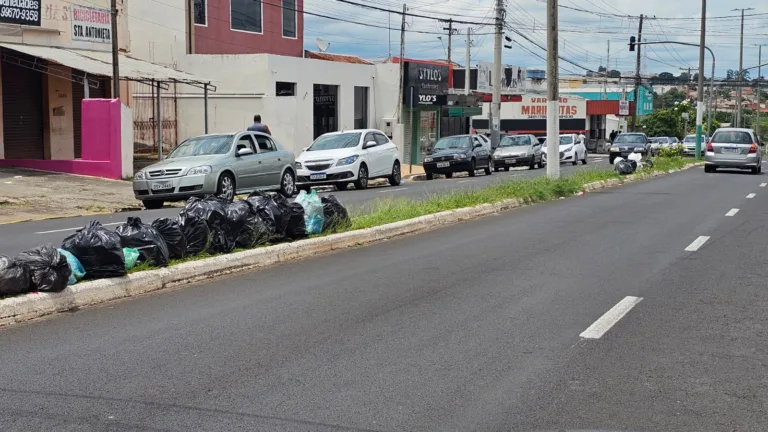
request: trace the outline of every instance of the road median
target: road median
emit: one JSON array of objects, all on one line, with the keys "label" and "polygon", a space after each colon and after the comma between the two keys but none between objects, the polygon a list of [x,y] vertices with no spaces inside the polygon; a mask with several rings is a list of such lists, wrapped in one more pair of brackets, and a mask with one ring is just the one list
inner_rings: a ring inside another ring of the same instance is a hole
[{"label": "road median", "polygon": [[227,254],[174,263],[171,267],[134,272],[122,278],[104,279],[80,283],[70,286],[58,293],[33,293],[0,300],[0,326],[22,322],[61,312],[77,310],[81,308],[199,281],[309,258],[335,251],[428,231],[467,220],[476,219],[531,204],[580,194],[639,180],[663,175],[701,164],[677,159],[659,162],[656,168],[621,178],[609,170],[579,173],[557,180],[543,178],[507,181],[468,191],[457,191],[436,195],[418,203],[408,200],[392,200],[383,202],[371,212],[354,217],[348,231]]}]

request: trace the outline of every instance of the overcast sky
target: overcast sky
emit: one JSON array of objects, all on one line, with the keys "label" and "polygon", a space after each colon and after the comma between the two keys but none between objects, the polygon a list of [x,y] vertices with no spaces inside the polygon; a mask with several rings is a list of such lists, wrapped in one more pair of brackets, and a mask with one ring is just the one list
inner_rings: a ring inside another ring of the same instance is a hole
[{"label": "overcast sky", "polygon": [[[641,13],[658,19],[645,19],[643,31],[643,41],[673,40],[698,44],[701,2],[685,0],[560,0],[560,55],[575,63],[594,70],[606,63],[607,41],[611,43],[610,68],[625,71],[634,70],[635,54],[628,51],[628,38],[637,32],[638,18]],[[305,49],[317,51],[316,37],[330,44],[328,52],[355,55],[369,59],[385,59],[389,53],[399,56],[400,32],[400,15],[366,9],[333,0],[305,0]],[[467,27],[472,27],[472,62],[493,60],[493,0],[413,0],[408,3],[409,13],[466,21],[471,24],[455,24],[462,34],[453,36],[452,60],[465,64]],[[535,0],[506,0],[506,22],[532,40],[527,40],[511,31],[506,32],[513,40],[513,48],[503,50],[503,63],[545,70],[544,51],[534,44],[546,46],[545,2]],[[741,14],[730,10],[736,7],[755,9],[745,12],[744,69],[758,64],[758,44],[768,44],[768,2],[755,0],[730,1],[708,0],[708,17],[727,17]],[[433,19],[407,17],[406,56],[410,58],[429,59],[446,58],[448,38],[442,28],[448,25]],[[738,68],[740,18],[717,18],[707,21],[707,44],[716,54],[717,77],[725,76],[725,70]],[[647,73],[672,72],[678,75],[680,67],[698,67],[698,49],[676,45],[656,45],[643,47],[643,71]],[[392,0],[349,0],[389,10],[402,10],[402,5]],[[584,73],[582,68],[560,61],[561,74]],[[311,12],[334,17],[350,22],[311,16]],[[709,55],[704,66],[708,77],[711,66]],[[768,46],[762,63],[768,63]]]}]

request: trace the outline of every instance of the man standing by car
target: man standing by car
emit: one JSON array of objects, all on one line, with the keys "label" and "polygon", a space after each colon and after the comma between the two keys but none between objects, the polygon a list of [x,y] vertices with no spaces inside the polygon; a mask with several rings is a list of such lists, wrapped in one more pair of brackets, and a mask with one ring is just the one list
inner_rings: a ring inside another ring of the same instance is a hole
[{"label": "man standing by car", "polygon": [[253,131],[265,133],[269,135],[271,135],[271,131],[270,131],[269,127],[261,123],[261,117],[259,114],[255,114],[253,119],[254,123],[246,129],[249,131]]}]

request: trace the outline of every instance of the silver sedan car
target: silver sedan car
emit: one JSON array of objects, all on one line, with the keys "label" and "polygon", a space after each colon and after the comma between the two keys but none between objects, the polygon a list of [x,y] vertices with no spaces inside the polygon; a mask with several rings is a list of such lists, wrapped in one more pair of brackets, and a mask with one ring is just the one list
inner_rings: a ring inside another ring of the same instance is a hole
[{"label": "silver sedan car", "polygon": [[294,153],[286,150],[268,134],[247,131],[227,134],[213,134],[194,137],[184,141],[162,161],[149,166],[135,174],[133,183],[134,195],[148,209],[160,209],[166,201],[177,201],[208,195],[215,195],[231,200],[238,194],[260,191],[277,191],[289,198],[295,193]]},{"label": "silver sedan car", "polygon": [[761,173],[762,169],[762,153],[760,147],[762,145],[752,129],[734,128],[721,128],[716,130],[711,140],[706,146],[705,161],[705,172],[714,172],[719,168],[749,169],[753,174]]}]

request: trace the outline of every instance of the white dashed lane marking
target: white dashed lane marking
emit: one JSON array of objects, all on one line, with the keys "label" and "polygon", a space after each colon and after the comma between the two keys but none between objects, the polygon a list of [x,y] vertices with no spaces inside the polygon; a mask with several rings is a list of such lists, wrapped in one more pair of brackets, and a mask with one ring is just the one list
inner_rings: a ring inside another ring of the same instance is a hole
[{"label": "white dashed lane marking", "polygon": [[746,196],[747,199],[751,199],[755,197],[756,195],[755,193],[751,193]]},{"label": "white dashed lane marking", "polygon": [[725,216],[734,216],[738,213],[739,209],[733,208],[735,209],[732,209],[728,212],[727,212]]},{"label": "white dashed lane marking", "polygon": [[762,183],[758,186],[762,187],[766,187],[767,184],[768,186],[768,183]]},{"label": "white dashed lane marking", "polygon": [[603,315],[584,331],[580,335],[581,338],[590,339],[598,339],[601,337],[608,331],[636,305],[643,299],[639,297],[627,296],[618,303]]},{"label": "white dashed lane marking", "polygon": [[687,247],[686,247],[685,251],[689,251],[691,252],[696,251],[711,237],[707,236],[700,236],[695,240]]},{"label": "white dashed lane marking", "polygon": [[[37,232],[34,233],[36,234],[45,234],[62,232],[73,231],[81,229],[83,227],[78,227],[76,228],[69,228],[56,230]],[[102,226],[106,226],[117,225],[122,223],[124,222],[117,222],[113,223],[108,223],[102,224]]]}]

